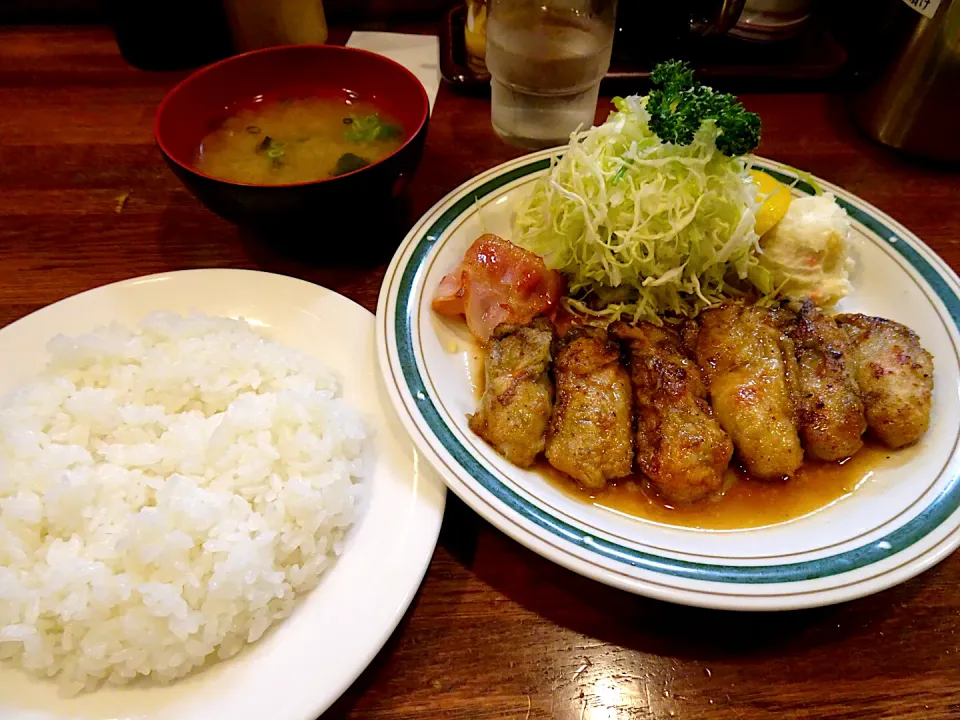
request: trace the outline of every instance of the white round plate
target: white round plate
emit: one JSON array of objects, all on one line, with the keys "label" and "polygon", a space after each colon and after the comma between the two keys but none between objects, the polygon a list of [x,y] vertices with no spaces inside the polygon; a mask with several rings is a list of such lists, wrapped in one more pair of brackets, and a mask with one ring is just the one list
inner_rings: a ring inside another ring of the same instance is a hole
[{"label": "white round plate", "polygon": [[[857,492],[812,514],[788,522],[746,530],[705,530],[676,527],[626,516],[571,498],[537,474],[511,466],[468,430],[466,418],[478,405],[469,378],[470,355],[476,353],[459,322],[444,320],[430,311],[431,298],[442,276],[456,267],[471,242],[485,231],[511,238],[510,217],[517,201],[547,169],[560,148],[529,155],[486,172],[452,192],[419,221],[396,253],[382,286],[377,315],[377,350],[389,394],[415,442],[440,472],[448,486],[491,523],[540,554],[583,575],[629,591],[679,603],[716,608],[774,610],[826,605],[873,593],[908,579],[947,556],[959,543],[960,400],[958,396],[960,283],[948,266],[910,232],[884,214],[843,190],[824,183],[848,212],[854,223],[855,291],[841,303],[840,309],[891,318],[911,326],[935,357],[935,394],[931,428],[916,446],[893,454]],[[754,157],[753,164],[792,184],[797,194],[814,192],[789,167]]]},{"label": "white round plate", "polygon": [[371,434],[364,482],[367,488],[361,517],[350,533],[344,553],[288,618],[234,658],[210,666],[168,686],[141,684],[119,688],[108,686],[74,698],[61,698],[55,682],[35,679],[0,663],[0,720],[98,720],[134,718],[148,720],[313,720],[333,703],[369,663],[394,630],[418,588],[436,544],[445,501],[445,487],[411,447],[383,393],[376,366],[373,316],[357,304],[327,289],[297,279],[253,271],[214,269],[185,271],[143,277],[94,289],[46,307],[0,330],[0,393],[34,375],[46,361],[45,344],[57,333],[80,334],[114,321],[131,327],[151,311],[167,310],[246,319],[274,340],[318,357],[340,375],[344,398],[362,412]]}]

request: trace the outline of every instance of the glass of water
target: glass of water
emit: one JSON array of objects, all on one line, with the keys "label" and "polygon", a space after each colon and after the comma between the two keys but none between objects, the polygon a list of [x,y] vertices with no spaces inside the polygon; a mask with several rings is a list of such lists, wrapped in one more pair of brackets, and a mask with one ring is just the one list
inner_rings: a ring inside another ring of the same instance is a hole
[{"label": "glass of water", "polygon": [[487,28],[486,63],[492,79],[492,124],[497,134],[510,143],[533,149],[563,144],[578,127],[589,128],[594,121],[600,81],[608,70],[613,42],[617,0],[491,0]]}]

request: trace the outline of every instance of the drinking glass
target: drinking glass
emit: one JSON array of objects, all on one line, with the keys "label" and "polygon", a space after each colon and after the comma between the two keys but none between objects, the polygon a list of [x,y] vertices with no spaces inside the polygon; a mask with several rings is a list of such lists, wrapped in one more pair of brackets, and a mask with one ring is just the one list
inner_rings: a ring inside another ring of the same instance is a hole
[{"label": "drinking glass", "polygon": [[532,149],[564,144],[574,130],[591,127],[595,115],[600,81],[609,69],[616,14],[616,0],[490,0],[487,28],[486,64],[491,76],[492,101],[491,119],[495,131],[508,142]]}]

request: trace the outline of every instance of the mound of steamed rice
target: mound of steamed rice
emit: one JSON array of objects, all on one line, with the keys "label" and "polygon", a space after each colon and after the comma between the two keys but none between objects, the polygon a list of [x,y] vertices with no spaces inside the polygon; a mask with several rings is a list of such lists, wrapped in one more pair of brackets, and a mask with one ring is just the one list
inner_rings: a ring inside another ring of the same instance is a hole
[{"label": "mound of steamed rice", "polygon": [[364,428],[359,415],[338,397],[337,380],[321,362],[262,338],[243,321],[159,312],[144,319],[134,331],[114,325],[78,338],[56,337],[48,344],[52,359],[45,373],[0,401],[0,660],[42,676],[57,676],[67,694],[93,688],[103,682],[124,683],[140,675],[170,682],[211,659],[230,657],[292,611],[297,597],[314,587],[338,554],[357,510]]}]

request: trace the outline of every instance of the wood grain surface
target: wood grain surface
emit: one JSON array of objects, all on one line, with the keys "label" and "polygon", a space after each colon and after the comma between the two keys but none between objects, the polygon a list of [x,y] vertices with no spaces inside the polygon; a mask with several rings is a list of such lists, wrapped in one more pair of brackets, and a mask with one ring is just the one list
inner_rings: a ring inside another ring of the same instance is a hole
[{"label": "wood grain surface", "polygon": [[[703,611],[642,599],[593,583],[550,563],[508,539],[451,496],[440,542],[418,597],[388,645],[327,718],[555,718],[565,720],[707,718],[750,720],[781,718],[884,718],[919,719],[960,718],[960,557],[954,556],[911,582],[873,597],[826,609],[767,615]],[[52,302],[95,286],[147,273],[202,267],[255,268],[297,276],[331,287],[374,311],[386,257],[364,265],[327,266],[293,257],[211,215],[190,196],[167,169],[152,139],[152,120],[159,101],[182,75],[149,74],[125,66],[107,30],[100,29],[0,29],[0,326]],[[853,191],[911,228],[955,267],[960,267],[960,175],[901,159],[859,137],[846,118],[841,97],[781,94],[743,97],[764,119],[762,154],[809,171]],[[501,143],[490,128],[488,100],[459,97],[441,88],[422,164],[410,190],[409,207],[382,240],[394,246],[418,216],[461,182],[521,152]],[[326,236],[320,221],[307,243],[344,243],[347,238]]]}]

